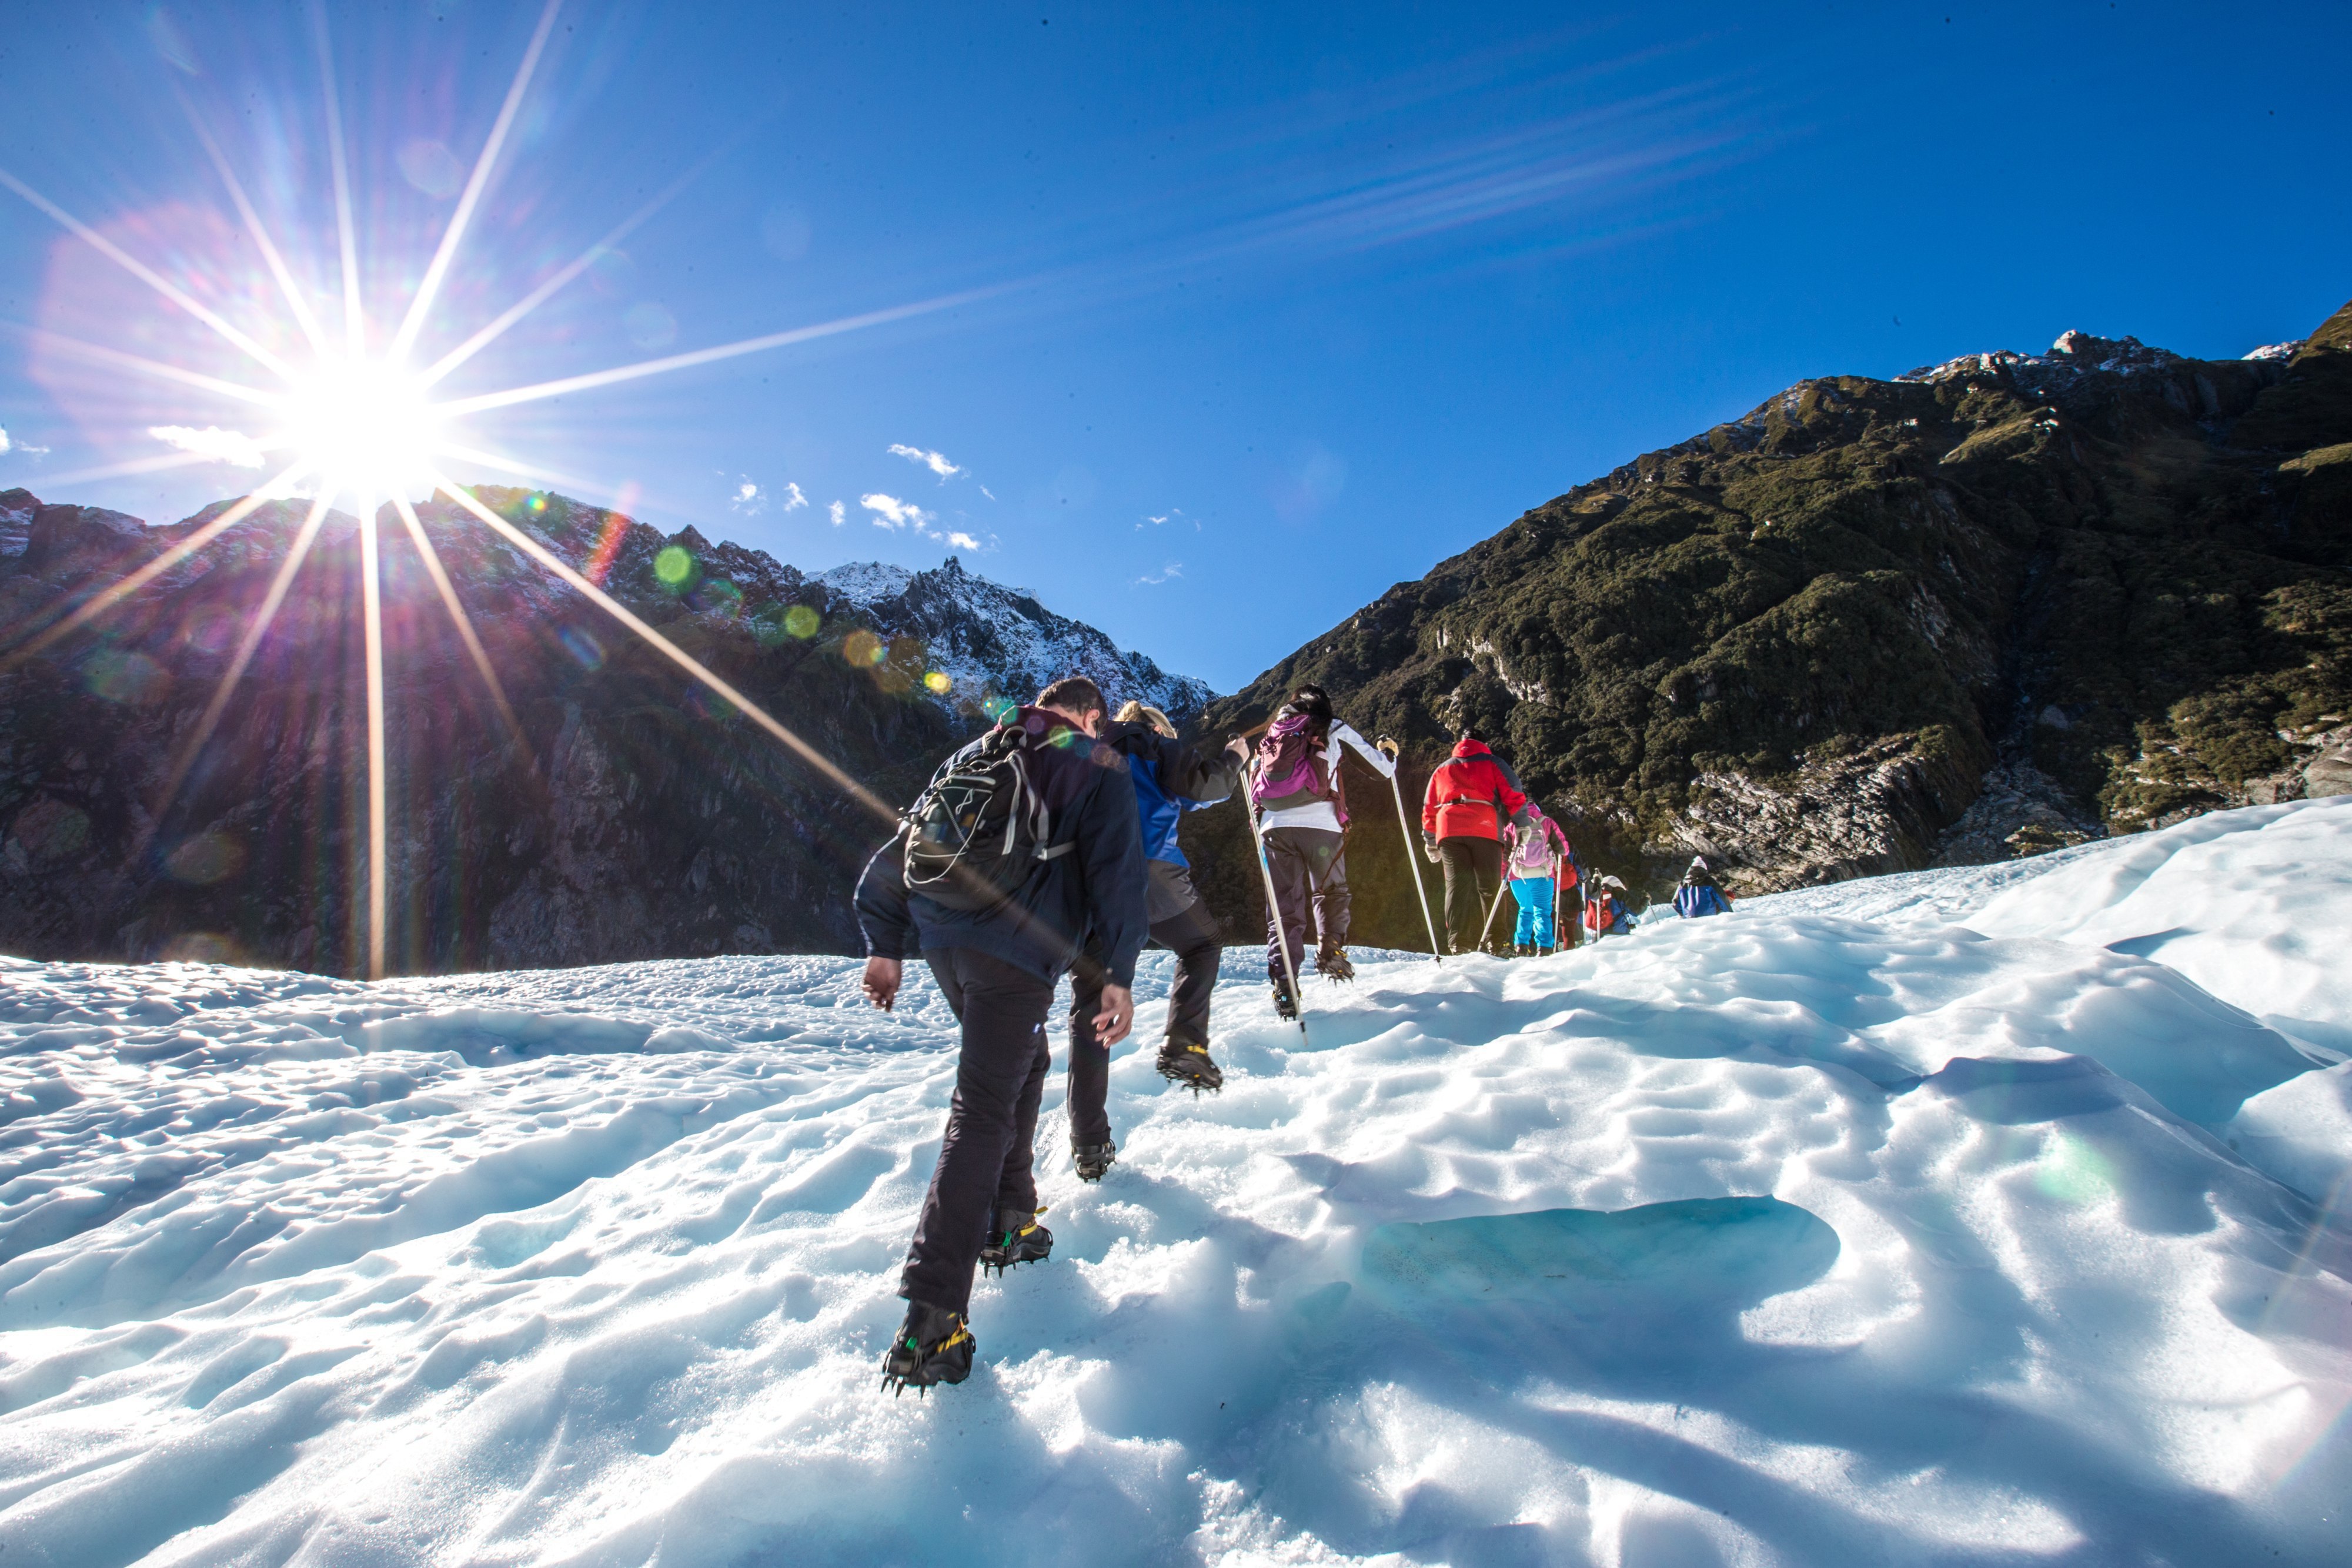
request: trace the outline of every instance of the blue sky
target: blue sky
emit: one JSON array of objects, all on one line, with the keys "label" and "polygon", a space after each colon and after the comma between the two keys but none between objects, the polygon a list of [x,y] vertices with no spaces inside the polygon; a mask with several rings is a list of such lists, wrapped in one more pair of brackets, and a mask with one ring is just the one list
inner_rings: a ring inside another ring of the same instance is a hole
[{"label": "blue sky", "polygon": [[[2352,207],[2340,194],[2352,100],[2340,83],[2352,8],[2130,4],[1538,6],[651,5],[573,0],[559,13],[415,356],[436,360],[656,197],[667,203],[438,389],[472,396],[801,328],[904,312],[761,352],[474,413],[466,437],[668,528],[688,522],[811,570],[870,558],[929,567],[950,552],[1223,690],[1535,504],[1816,373],[1885,374],[1984,348],[2039,349],[2069,327],[2221,357],[2304,332],[2352,294]],[[26,6],[7,29],[0,166],[268,347],[300,340],[190,120],[208,129],[318,316],[334,318],[339,262],[320,73],[304,6]],[[258,373],[215,336],[18,197],[0,191],[0,483],[170,521],[256,480],[225,463],[87,480],[72,475],[176,451],[152,429],[246,431],[252,411],[199,388],[61,351],[36,328],[233,381]],[[392,0],[326,6],[370,333],[388,339],[446,225],[541,15],[536,5]]]}]

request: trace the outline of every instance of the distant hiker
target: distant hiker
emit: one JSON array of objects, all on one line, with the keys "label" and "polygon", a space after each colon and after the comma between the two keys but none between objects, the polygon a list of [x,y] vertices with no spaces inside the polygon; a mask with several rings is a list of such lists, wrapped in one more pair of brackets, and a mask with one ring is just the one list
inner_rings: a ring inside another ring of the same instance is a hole
[{"label": "distant hiker", "polygon": [[1679,916],[1692,918],[1731,913],[1732,902],[1717,884],[1703,857],[1695,857],[1675,893],[1673,904]]},{"label": "distant hiker", "polygon": [[856,906],[868,951],[861,988],[873,1005],[889,1010],[900,988],[904,958],[919,950],[962,1027],[957,1081],[937,1162],[898,1287],[908,1313],[884,1360],[885,1385],[899,1388],[963,1381],[976,1348],[966,1323],[974,1264],[1001,1268],[1046,1258],[1053,1238],[1040,1224],[1032,1165],[1034,1125],[1049,1060],[1045,1025],[1057,981],[1089,939],[1099,956],[1099,1006],[1091,1032],[1105,1048],[1123,1039],[1132,1026],[1132,974],[1148,926],[1142,838],[1126,758],[1095,742],[1106,707],[1093,682],[1078,676],[1057,682],[947,760],[908,815],[908,826],[869,861],[856,888]]},{"label": "distant hiker", "polygon": [[1478,946],[1491,900],[1499,894],[1503,827],[1520,817],[1529,804],[1513,769],[1493,754],[1477,730],[1464,728],[1450,758],[1433,771],[1426,791],[1423,817],[1424,853],[1444,868],[1444,914],[1450,950],[1460,954]]},{"label": "distant hiker", "polygon": [[1583,927],[1596,938],[1603,936],[1630,934],[1633,925],[1632,914],[1620,895],[1626,891],[1623,883],[1612,874],[1601,878],[1597,887],[1584,902]]},{"label": "distant hiker", "polygon": [[[1158,1071],[1177,1084],[1212,1092],[1222,1087],[1222,1074],[1209,1053],[1208,1017],[1222,951],[1221,929],[1192,885],[1189,865],[1177,839],[1181,813],[1223,800],[1234,791],[1250,748],[1237,737],[1223,751],[1208,755],[1177,739],[1176,727],[1161,710],[1130,701],[1099,732],[1100,744],[1126,757],[1137,800],[1147,879],[1146,899],[1150,938],[1175,954],[1175,970]],[[1104,975],[1098,940],[1091,932],[1074,973],[1067,1099],[1076,1169],[1083,1181],[1099,1180],[1117,1155],[1106,1108],[1109,1048],[1094,1031]]]},{"label": "distant hiker", "polygon": [[[1514,956],[1527,956],[1554,946],[1556,935],[1563,939],[1559,946],[1576,946],[1579,928],[1573,899],[1580,874],[1573,849],[1561,828],[1530,800],[1522,821],[1505,825],[1505,868],[1517,909],[1514,943]],[[1565,909],[1555,933],[1555,901],[1567,901]]]},{"label": "distant hiker", "polygon": [[1267,963],[1277,1011],[1286,1019],[1297,1017],[1297,999],[1289,989],[1289,975],[1300,972],[1310,906],[1319,938],[1316,972],[1334,980],[1351,980],[1354,971],[1345,951],[1351,906],[1343,854],[1347,810],[1339,767],[1342,746],[1354,751],[1383,779],[1393,777],[1395,745],[1378,749],[1345,723],[1335,719],[1329,698],[1319,686],[1305,684],[1295,690],[1259,741],[1247,806],[1259,813],[1276,907],[1269,910]]}]

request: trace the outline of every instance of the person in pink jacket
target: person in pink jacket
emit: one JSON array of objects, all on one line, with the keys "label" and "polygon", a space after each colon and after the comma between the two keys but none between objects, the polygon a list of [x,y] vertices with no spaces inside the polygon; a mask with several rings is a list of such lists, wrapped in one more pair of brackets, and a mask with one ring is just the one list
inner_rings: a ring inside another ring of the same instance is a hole
[{"label": "person in pink jacket", "polygon": [[[1505,870],[1518,909],[1514,949],[1516,956],[1529,956],[1561,946],[1577,946],[1580,935],[1580,873],[1572,846],[1561,828],[1529,800],[1524,819],[1509,822],[1504,829]],[[1555,930],[1555,907],[1559,915]]]}]

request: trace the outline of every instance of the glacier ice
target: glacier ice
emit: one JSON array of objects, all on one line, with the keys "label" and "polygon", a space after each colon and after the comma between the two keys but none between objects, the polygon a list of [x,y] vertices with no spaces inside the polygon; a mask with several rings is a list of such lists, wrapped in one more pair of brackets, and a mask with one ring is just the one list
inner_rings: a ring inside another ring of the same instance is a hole
[{"label": "glacier ice", "polygon": [[2023,862],[1810,889],[1537,961],[1363,954],[1353,987],[1313,986],[1306,1041],[1240,977],[1217,997],[1223,1094],[1170,1092],[1151,1065],[1167,956],[1144,960],[1139,1029],[1110,1077],[1121,1162],[1095,1187],[1069,1174],[1057,1081],[1039,1135],[1055,1258],[976,1290],[982,1369],[963,1386],[894,1402],[874,1387],[899,1260],[952,1087],[952,1021],[919,965],[897,1014],[863,1008],[847,958],[739,958],[364,983],[198,965],[0,964],[0,1560],[71,1563],[1126,1562],[1566,1563],[2337,1562],[2352,1469],[2352,1231],[2342,1217],[2351,1003],[2336,950],[2352,917],[2352,800],[2253,809]]}]

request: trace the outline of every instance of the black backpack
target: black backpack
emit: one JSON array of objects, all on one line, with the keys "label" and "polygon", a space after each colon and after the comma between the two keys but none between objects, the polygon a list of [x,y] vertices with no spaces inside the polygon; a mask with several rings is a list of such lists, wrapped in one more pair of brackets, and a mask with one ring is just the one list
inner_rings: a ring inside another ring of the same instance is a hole
[{"label": "black backpack", "polygon": [[950,910],[971,912],[995,908],[1020,890],[1038,868],[1075,847],[1073,842],[1053,843],[1049,812],[1028,778],[1027,733],[1019,727],[1000,727],[942,768],[906,815],[904,862],[906,889]]}]

